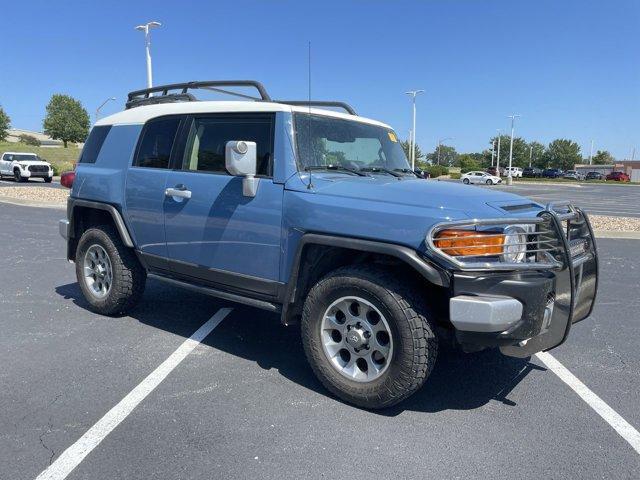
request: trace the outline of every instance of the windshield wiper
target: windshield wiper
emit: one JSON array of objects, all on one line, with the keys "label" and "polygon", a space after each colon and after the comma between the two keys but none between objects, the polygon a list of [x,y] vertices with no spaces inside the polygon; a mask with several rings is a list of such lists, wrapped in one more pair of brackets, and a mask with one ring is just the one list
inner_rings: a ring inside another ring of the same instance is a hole
[{"label": "windshield wiper", "polygon": [[316,165],[306,166],[305,169],[306,171],[315,170],[332,170],[343,171],[351,173],[360,176],[369,176],[357,170],[339,165],[330,164],[328,165]]},{"label": "windshield wiper", "polygon": [[419,178],[422,178],[416,172],[408,168],[397,168],[393,170],[396,172],[409,173]]},{"label": "windshield wiper", "polygon": [[382,173],[386,173],[395,177],[400,177],[404,176],[400,174],[395,171],[382,167],[365,167],[360,169],[360,171],[365,172]]}]

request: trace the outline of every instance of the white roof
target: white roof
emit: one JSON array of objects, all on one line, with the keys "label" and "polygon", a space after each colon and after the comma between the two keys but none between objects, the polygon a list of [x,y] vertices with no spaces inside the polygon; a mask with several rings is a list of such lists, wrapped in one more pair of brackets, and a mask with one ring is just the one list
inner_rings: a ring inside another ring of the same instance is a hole
[{"label": "white roof", "polygon": [[5,151],[7,152],[2,152],[2,154],[21,155],[26,155],[37,156],[37,154],[36,153],[26,152],[17,152]]},{"label": "white roof", "polygon": [[180,102],[141,106],[122,111],[101,119],[94,125],[98,126],[109,125],[143,124],[153,118],[164,115],[177,114],[208,113],[246,112],[300,112],[317,114],[335,118],[340,118],[380,126],[386,128],[392,127],[378,121],[331,110],[303,107],[271,102],[233,101],[197,101],[193,102]]}]

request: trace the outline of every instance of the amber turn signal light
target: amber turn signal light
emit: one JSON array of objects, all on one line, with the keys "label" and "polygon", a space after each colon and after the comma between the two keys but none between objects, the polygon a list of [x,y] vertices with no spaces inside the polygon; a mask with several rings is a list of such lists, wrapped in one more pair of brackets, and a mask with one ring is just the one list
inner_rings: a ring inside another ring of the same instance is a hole
[{"label": "amber turn signal light", "polygon": [[437,233],[434,241],[434,245],[448,255],[455,256],[481,256],[502,255],[505,238],[504,234],[456,229],[446,229]]}]

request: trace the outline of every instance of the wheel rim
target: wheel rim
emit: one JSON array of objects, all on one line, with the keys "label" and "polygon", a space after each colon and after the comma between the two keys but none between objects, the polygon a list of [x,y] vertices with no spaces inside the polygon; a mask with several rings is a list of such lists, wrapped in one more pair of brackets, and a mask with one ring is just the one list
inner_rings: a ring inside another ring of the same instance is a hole
[{"label": "wheel rim", "polygon": [[83,267],[85,284],[92,295],[97,298],[103,298],[107,296],[112,286],[112,266],[108,255],[105,249],[97,244],[93,244],[87,251],[85,255]]},{"label": "wheel rim", "polygon": [[370,382],[380,377],[387,369],[391,361],[393,353],[393,340],[388,322],[382,313],[373,304],[362,298],[354,296],[347,296],[334,301],[324,312],[320,328],[320,335],[324,354],[334,369],[348,379],[359,382]]}]

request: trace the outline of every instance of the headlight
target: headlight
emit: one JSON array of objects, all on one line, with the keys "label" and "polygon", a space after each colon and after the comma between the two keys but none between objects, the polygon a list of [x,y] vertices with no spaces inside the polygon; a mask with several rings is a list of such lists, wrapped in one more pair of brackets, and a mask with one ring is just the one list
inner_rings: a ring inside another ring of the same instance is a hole
[{"label": "headlight", "polygon": [[502,263],[521,263],[526,261],[528,238],[528,233],[531,229],[531,225],[509,225],[499,230],[492,230],[488,231],[461,229],[445,229],[438,232],[434,239],[434,246],[449,256],[487,261],[491,261],[491,256]]},{"label": "headlight", "polygon": [[505,228],[504,231],[504,242],[502,258],[503,261],[509,263],[519,263],[525,260],[527,249],[527,233],[523,227],[513,225]]}]

